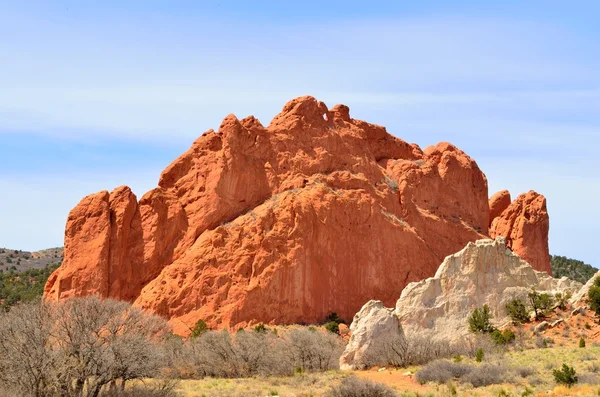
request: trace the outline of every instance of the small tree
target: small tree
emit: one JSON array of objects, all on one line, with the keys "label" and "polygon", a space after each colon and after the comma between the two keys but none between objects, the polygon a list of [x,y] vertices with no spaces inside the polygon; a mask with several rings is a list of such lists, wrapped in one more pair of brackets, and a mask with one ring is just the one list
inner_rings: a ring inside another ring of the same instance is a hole
[{"label": "small tree", "polygon": [[469,325],[471,332],[478,333],[490,333],[495,330],[490,321],[492,317],[490,310],[487,304],[480,308],[476,308],[473,312],[469,318]]},{"label": "small tree", "polygon": [[549,294],[545,293],[541,293],[541,294],[534,290],[532,290],[528,295],[530,304],[534,312],[536,321],[548,316],[552,309],[554,304],[554,300]]},{"label": "small tree", "polygon": [[339,325],[337,322],[331,321],[327,323],[324,326],[329,332],[337,334],[339,333]]},{"label": "small tree", "polygon": [[521,299],[517,298],[513,298],[506,304],[506,308],[507,312],[514,324],[520,324],[529,322],[530,319],[529,312],[526,307],[525,303]]},{"label": "small tree", "polygon": [[563,293],[557,292],[554,297],[557,307],[561,310],[566,310],[567,308],[568,302],[572,295],[568,290],[567,292]]},{"label": "small tree", "polygon": [[579,346],[580,348],[584,348],[586,347],[586,343],[584,338],[582,338],[584,337],[580,338],[579,342]]},{"label": "small tree", "polygon": [[204,320],[200,319],[196,322],[196,323],[194,327],[190,336],[192,338],[196,338],[198,337],[204,333],[209,330],[207,325]]},{"label": "small tree", "polygon": [[563,363],[561,370],[556,369],[552,370],[556,383],[565,385],[570,388],[576,383],[578,382],[578,377],[576,376],[576,372],[574,368],[567,365]]}]

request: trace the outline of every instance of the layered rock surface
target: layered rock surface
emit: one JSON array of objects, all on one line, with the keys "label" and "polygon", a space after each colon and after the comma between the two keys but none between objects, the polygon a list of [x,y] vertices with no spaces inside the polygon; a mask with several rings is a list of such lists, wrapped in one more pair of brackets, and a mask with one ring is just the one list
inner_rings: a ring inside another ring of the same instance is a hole
[{"label": "layered rock surface", "polygon": [[[339,104],[331,109],[311,96],[291,100],[266,128],[252,116],[239,120],[231,114],[224,119],[218,131],[208,130],[161,174],[158,186],[138,200],[127,186],[85,197],[69,214],[65,235],[65,258],[61,267],[51,276],[44,291],[47,300],[92,294],[126,300],[169,318],[177,332],[186,333],[200,317],[212,327],[233,327],[257,323],[312,323],[322,320],[329,312],[336,312],[343,318],[351,318],[367,300],[376,299],[391,307],[406,284],[432,276],[444,257],[464,247],[465,243],[487,237],[490,215],[486,177],[471,157],[447,142],[423,150],[390,135],[384,127],[351,118],[348,107]],[[526,249],[530,241],[538,242],[538,236],[528,238],[529,227],[516,232],[498,223],[495,230],[507,233],[515,247]]]},{"label": "layered rock surface", "polygon": [[[447,256],[433,277],[409,284],[402,292],[396,304],[394,314],[402,326],[399,335],[416,335],[427,333],[441,340],[457,343],[468,337],[469,332],[467,319],[474,309],[487,304],[493,316],[493,324],[500,328],[509,324],[510,320],[505,308],[507,302],[513,298],[527,299],[527,295],[532,289],[553,294],[568,291],[572,293],[581,289],[581,284],[566,278],[556,279],[543,272],[537,271],[508,248],[504,237],[499,237],[494,240],[488,239],[468,243],[464,249],[453,255]],[[379,340],[389,339],[389,332],[376,333],[378,321],[371,320],[374,311],[362,309],[354,319],[351,329],[358,328],[362,330],[355,340],[354,334],[341,360],[342,368],[358,368],[362,367],[361,352],[377,345]],[[364,308],[372,308],[378,302],[368,302]],[[386,308],[379,308],[378,313],[382,313]],[[393,322],[390,318],[385,322]]]}]

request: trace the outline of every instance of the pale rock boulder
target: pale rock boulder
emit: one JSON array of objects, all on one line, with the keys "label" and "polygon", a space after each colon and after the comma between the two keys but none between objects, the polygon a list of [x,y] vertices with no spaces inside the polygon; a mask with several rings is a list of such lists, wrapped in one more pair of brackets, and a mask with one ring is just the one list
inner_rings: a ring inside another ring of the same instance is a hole
[{"label": "pale rock boulder", "polygon": [[505,237],[498,237],[494,240],[487,239],[469,243],[463,250],[446,258],[438,269],[434,277],[410,284],[403,290],[400,298],[397,302],[395,312],[406,334],[411,334],[429,330],[434,331],[436,338],[457,343],[469,334],[468,318],[474,309],[487,304],[491,310],[494,325],[501,328],[511,322],[504,306],[513,298],[527,299],[527,295],[532,289],[552,294],[569,291],[573,292],[581,289],[581,284],[566,278],[556,279],[543,272],[537,271],[506,247]]},{"label": "pale rock boulder", "polygon": [[357,369],[361,369],[366,366],[376,365],[382,353],[385,348],[384,344],[396,339],[403,339],[403,335],[402,328],[398,319],[393,310],[384,306],[383,302],[379,301],[371,300],[364,305],[360,311],[356,314],[350,327],[351,337],[346,349],[340,360],[340,368],[344,370]]}]

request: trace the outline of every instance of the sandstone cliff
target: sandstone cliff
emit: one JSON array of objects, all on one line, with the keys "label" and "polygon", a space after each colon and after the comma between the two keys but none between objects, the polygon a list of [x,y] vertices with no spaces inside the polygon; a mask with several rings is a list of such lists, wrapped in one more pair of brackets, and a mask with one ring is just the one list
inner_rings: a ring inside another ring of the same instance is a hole
[{"label": "sandstone cliff", "polygon": [[[350,319],[366,301],[375,298],[392,307],[400,291],[409,283],[432,276],[444,257],[462,248],[468,242],[487,237],[490,218],[486,178],[473,159],[447,142],[423,150],[390,135],[384,127],[351,118],[348,107],[339,104],[331,109],[311,96],[291,100],[266,128],[252,116],[239,120],[233,114],[226,117],[217,131],[207,130],[189,149],[162,172],[157,187],[138,200],[127,186],[85,197],[69,214],[65,235],[65,258],[62,266],[50,277],[44,292],[48,300],[91,294],[127,300],[169,318],[178,333],[186,333],[200,317],[212,327],[232,327],[257,323],[310,323],[321,321],[330,311]],[[541,244],[544,231],[538,232],[529,227],[514,228],[495,226],[498,233],[506,232],[516,249],[527,249],[530,241]],[[543,267],[545,258],[532,258],[534,265]]]}]

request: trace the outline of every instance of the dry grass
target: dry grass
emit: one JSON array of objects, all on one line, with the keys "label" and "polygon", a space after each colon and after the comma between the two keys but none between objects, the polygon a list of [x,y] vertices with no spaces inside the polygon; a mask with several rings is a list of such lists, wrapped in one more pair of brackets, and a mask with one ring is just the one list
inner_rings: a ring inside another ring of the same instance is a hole
[{"label": "dry grass", "polygon": [[175,395],[189,397],[195,396],[216,397],[259,397],[267,396],[296,397],[323,396],[330,390],[331,386],[339,384],[343,378],[350,374],[336,371],[314,374],[299,374],[292,377],[280,377],[233,379],[220,379],[208,378],[201,380],[182,380],[174,389]]},{"label": "dry grass", "polygon": [[[591,374],[596,367],[600,367],[600,347],[592,346],[582,349],[574,346],[509,352],[502,356],[490,357],[481,364],[476,364],[474,360],[466,359],[462,362],[474,366],[493,363],[504,367],[513,374],[512,383],[476,388],[469,384],[452,381],[448,384],[435,384],[419,385],[413,376],[407,376],[408,371],[414,373],[418,367],[407,369],[390,369],[353,372],[359,377],[385,383],[397,391],[399,396],[405,397],[450,396],[476,396],[485,397],[508,396],[597,396],[600,391],[600,385],[577,385],[571,389],[555,385],[551,369],[558,367],[564,362],[574,366],[578,375]],[[187,380],[181,381],[175,390],[178,395],[189,397],[194,396],[219,397],[256,396],[309,397],[326,396],[331,387],[340,383],[343,378],[351,373],[332,371],[318,374],[302,374],[291,377],[281,377],[238,379],[219,379]]]}]

